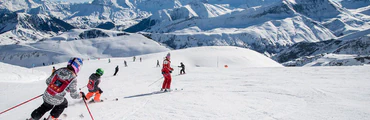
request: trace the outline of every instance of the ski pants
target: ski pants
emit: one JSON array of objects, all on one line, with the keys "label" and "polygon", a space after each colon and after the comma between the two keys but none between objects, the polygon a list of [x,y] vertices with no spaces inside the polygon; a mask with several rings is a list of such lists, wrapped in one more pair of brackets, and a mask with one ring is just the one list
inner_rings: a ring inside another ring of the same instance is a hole
[{"label": "ski pants", "polygon": [[180,70],[180,74],[185,74],[185,68],[183,68]]},{"label": "ski pants", "polygon": [[117,69],[114,74],[115,77],[118,71]]},{"label": "ski pants", "polygon": [[171,81],[172,80],[171,75],[170,73],[164,73],[163,75],[164,79],[163,86],[162,84],[162,89],[170,89]]},{"label": "ski pants", "polygon": [[87,93],[86,98],[89,99],[95,94],[94,101],[100,101],[101,92],[100,94],[99,90],[95,91],[97,92],[91,92]]},{"label": "ski pants", "polygon": [[38,120],[47,112],[51,110],[53,110],[49,114],[55,118],[57,118],[63,113],[64,109],[68,107],[68,102],[66,98],[64,98],[64,100],[61,104],[57,105],[52,105],[45,102],[39,107],[33,111],[31,115],[32,119],[37,120]]}]

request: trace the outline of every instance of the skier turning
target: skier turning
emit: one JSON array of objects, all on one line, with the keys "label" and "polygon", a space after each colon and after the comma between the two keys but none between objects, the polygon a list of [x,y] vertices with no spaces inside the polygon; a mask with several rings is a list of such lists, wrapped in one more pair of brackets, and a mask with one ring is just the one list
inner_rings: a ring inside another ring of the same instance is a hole
[{"label": "skier turning", "polygon": [[64,110],[68,106],[68,102],[66,98],[65,99],[66,92],[70,92],[70,96],[74,99],[80,99],[85,96],[83,92],[78,92],[76,87],[77,85],[77,74],[80,70],[82,65],[83,65],[82,59],[78,58],[71,58],[68,62],[67,67],[65,67],[58,69],[48,78],[46,80],[47,87],[43,95],[43,104],[32,112],[31,115],[31,119],[28,120],[37,120],[41,118],[47,111],[51,110],[50,115],[47,119],[56,120],[61,115]]},{"label": "skier turning", "polygon": [[170,67],[170,62],[171,64],[170,57],[170,53],[168,53],[163,62],[163,66],[161,72],[162,70],[162,74],[164,78],[164,81],[162,86],[161,91],[167,92],[170,91],[171,80],[171,76],[170,72],[171,74],[173,70],[174,69]]},{"label": "skier turning", "polygon": [[89,92],[86,95],[86,100],[90,99],[94,94],[95,94],[95,95],[94,99],[89,102],[100,102],[104,101],[100,99],[100,97],[103,92],[99,86],[98,86],[101,81],[101,77],[104,73],[104,71],[100,68],[99,67],[96,71],[96,73],[91,74],[89,78],[89,83],[88,81],[87,87]]}]

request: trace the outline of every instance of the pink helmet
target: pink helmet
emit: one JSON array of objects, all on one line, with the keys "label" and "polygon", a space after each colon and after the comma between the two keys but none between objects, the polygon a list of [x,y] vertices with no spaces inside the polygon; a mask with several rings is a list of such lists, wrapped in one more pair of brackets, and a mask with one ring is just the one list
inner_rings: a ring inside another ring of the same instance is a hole
[{"label": "pink helmet", "polygon": [[170,59],[170,54],[169,52],[166,56],[166,59]]}]

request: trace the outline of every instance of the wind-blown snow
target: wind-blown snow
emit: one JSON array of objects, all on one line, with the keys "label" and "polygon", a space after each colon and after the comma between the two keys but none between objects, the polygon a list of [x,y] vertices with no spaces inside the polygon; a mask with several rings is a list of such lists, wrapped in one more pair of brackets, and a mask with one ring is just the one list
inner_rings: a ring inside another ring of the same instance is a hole
[{"label": "wind-blown snow", "polygon": [[[241,54],[231,54],[239,52],[246,52],[245,57],[249,59],[258,59],[249,50],[230,48],[195,48],[176,51],[170,51],[174,69],[171,89],[179,89],[170,93],[150,94],[159,90],[163,80],[159,67],[155,67],[157,58],[161,61],[167,52],[137,56],[137,60],[142,57],[143,61],[132,62],[132,57],[111,59],[111,64],[107,59],[95,60],[85,60],[82,69],[77,78],[79,87],[86,85],[90,74],[98,68],[102,68],[105,70],[100,87],[104,92],[100,98],[107,98],[104,103],[88,104],[94,118],[98,120],[107,119],[111,120],[134,119],[146,120],[171,119],[244,119],[249,120],[274,119],[278,120],[293,119],[327,119],[331,120],[346,119],[370,119],[370,96],[368,66],[346,67],[306,67],[296,68],[276,67],[234,67],[233,63],[244,66],[244,63],[232,61],[230,60],[246,60],[240,58]],[[0,83],[0,111],[4,110],[40,94],[44,92],[46,87],[45,80],[35,82],[14,84],[10,83]],[[43,103],[40,98],[0,115],[0,119],[22,120],[30,117],[31,112]],[[230,49],[228,55],[230,67],[195,67],[197,63],[213,62],[203,56],[197,60],[197,53],[209,53],[204,56],[219,53],[223,49]],[[67,120],[82,119],[78,116],[84,116],[83,120],[91,119],[82,100],[74,100],[67,96],[70,106],[63,112],[68,115]],[[179,61],[183,62],[186,66],[186,75],[177,75]],[[47,73],[51,73],[51,66],[33,68]],[[119,65],[120,69],[117,76],[112,76],[116,65]],[[128,61],[128,67],[123,67],[123,60]],[[57,68],[65,66],[66,63],[56,64]],[[191,56],[188,60],[180,56]],[[110,101],[116,98],[120,99],[117,101]],[[197,62],[192,64],[191,59]],[[81,91],[87,92],[86,88]]]}]

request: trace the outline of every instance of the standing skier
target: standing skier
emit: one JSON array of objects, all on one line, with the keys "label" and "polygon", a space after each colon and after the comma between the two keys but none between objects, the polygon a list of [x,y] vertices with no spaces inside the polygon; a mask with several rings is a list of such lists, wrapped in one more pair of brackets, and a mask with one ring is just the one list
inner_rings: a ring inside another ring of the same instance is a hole
[{"label": "standing skier", "polygon": [[156,67],[160,67],[159,60],[157,60],[157,64]]},{"label": "standing skier", "polygon": [[56,70],[55,66],[53,66],[52,73],[53,74]]},{"label": "standing skier", "polygon": [[104,73],[104,71],[100,68],[99,67],[96,71],[96,73],[91,74],[89,78],[89,83],[88,81],[87,87],[89,92],[86,95],[86,100],[90,99],[93,95],[95,95],[94,99],[89,102],[102,102],[104,101],[100,99],[100,97],[103,92],[99,86],[97,85],[99,85],[101,81],[101,77]]},{"label": "standing skier", "polygon": [[164,80],[161,91],[167,92],[170,91],[171,80],[171,76],[170,72],[171,74],[173,70],[174,69],[170,67],[170,62],[171,64],[170,57],[170,53],[168,53],[163,62],[163,64],[162,71],[161,69],[164,79]]},{"label": "standing skier", "polygon": [[125,67],[127,67],[127,63],[124,59],[124,63]]},{"label": "standing skier", "polygon": [[115,69],[114,77],[115,75],[116,77],[116,75],[119,70],[118,64]]},{"label": "standing skier", "polygon": [[57,119],[68,105],[68,101],[67,100],[64,96],[65,96],[67,91],[70,92],[70,96],[74,99],[86,98],[83,96],[85,96],[83,92],[78,92],[76,87],[77,85],[77,74],[80,70],[83,63],[81,59],[79,58],[71,58],[68,62],[67,67],[64,67],[57,70],[48,78],[47,77],[46,82],[47,86],[48,86],[43,95],[43,104],[32,112],[30,120],[39,120],[47,111],[51,110],[50,115],[47,119],[57,120]]},{"label": "standing skier", "polygon": [[180,76],[181,74],[185,74],[185,66],[181,61],[180,66],[177,66],[181,68],[180,72]]}]

